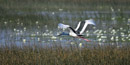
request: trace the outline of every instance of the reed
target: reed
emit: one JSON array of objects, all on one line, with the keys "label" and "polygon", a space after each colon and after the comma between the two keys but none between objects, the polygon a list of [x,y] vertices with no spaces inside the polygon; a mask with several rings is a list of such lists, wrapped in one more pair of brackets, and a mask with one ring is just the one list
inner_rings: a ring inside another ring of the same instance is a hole
[{"label": "reed", "polygon": [[47,48],[49,47],[44,48],[35,46],[35,48],[29,46],[25,46],[22,48],[20,48],[14,45],[15,46],[10,47],[6,46],[3,47],[2,45],[0,48],[0,64],[3,65],[33,65],[31,64],[36,65],[51,65],[49,64],[54,65],[52,64],[59,65],[69,65],[67,64],[72,65],[129,65],[130,59],[130,46],[128,45],[129,46],[124,46],[119,48],[115,46],[103,46],[105,47],[98,46],[91,48],[85,47],[81,49],[82,48],[77,48],[73,47],[72,49],[68,48],[63,48],[59,46],[55,47]]}]

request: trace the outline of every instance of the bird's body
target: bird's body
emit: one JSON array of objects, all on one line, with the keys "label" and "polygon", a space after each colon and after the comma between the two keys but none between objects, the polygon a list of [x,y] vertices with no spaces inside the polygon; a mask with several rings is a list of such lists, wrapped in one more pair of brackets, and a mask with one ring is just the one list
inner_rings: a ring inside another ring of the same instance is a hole
[{"label": "bird's body", "polygon": [[86,29],[89,24],[91,25],[95,25],[95,24],[91,18],[90,20],[80,21],[75,29],[74,29],[68,25],[67,25],[60,23],[59,22],[58,27],[64,29],[69,28],[71,30],[69,31],[71,32],[67,33],[64,32],[62,33],[58,36],[65,35],[72,36],[73,37],[77,37],[83,39],[87,41],[90,41],[86,39],[85,39],[82,34]]}]

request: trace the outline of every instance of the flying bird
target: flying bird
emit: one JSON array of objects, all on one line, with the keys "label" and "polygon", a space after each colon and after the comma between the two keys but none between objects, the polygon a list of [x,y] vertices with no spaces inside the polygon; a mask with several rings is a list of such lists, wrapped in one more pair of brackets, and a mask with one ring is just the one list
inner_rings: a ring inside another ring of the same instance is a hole
[{"label": "flying bird", "polygon": [[74,29],[69,25],[64,24],[60,23],[58,24],[58,28],[64,29],[68,29],[67,28],[71,31],[69,33],[63,32],[62,33],[57,36],[60,36],[65,35],[74,37],[83,39],[84,40],[88,42],[91,41],[83,37],[85,35],[82,34],[86,29],[88,26],[89,25],[95,25],[94,21],[92,20],[94,19],[90,19],[88,20],[80,21],[75,29]]}]

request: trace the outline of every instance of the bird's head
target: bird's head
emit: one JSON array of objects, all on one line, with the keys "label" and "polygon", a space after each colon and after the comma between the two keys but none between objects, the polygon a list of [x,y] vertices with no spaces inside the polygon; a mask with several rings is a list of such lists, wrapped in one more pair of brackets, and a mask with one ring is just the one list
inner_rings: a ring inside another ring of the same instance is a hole
[{"label": "bird's head", "polygon": [[65,35],[69,35],[69,33],[63,32],[57,36],[60,36]]}]

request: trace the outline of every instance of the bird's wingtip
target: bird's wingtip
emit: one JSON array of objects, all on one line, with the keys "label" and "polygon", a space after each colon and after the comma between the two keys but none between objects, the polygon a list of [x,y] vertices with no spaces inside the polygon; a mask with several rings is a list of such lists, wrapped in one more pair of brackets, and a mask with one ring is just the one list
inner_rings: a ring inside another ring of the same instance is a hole
[{"label": "bird's wingtip", "polygon": [[59,23],[58,26],[58,28],[64,28],[62,29],[67,28],[70,26],[68,25],[64,25],[66,24]]},{"label": "bird's wingtip", "polygon": [[84,20],[89,24],[96,25],[93,19],[88,19],[90,20]]}]

